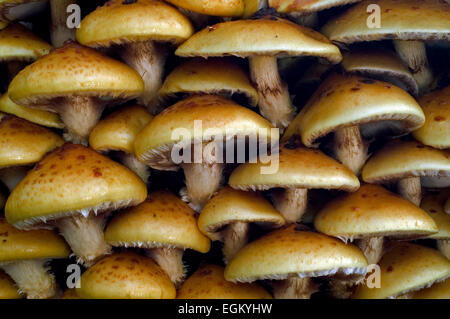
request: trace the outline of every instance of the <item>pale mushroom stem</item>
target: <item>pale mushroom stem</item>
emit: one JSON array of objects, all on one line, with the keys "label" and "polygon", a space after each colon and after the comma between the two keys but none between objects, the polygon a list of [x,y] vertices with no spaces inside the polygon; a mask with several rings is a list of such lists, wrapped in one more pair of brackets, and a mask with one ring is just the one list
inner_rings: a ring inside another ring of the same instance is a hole
[{"label": "pale mushroom stem", "polygon": [[398,186],[398,191],[402,197],[406,199],[414,204],[418,206],[420,206],[422,196],[421,187],[421,182],[420,177],[408,177],[410,178],[405,178],[398,181],[397,188]]},{"label": "pale mushroom stem", "polygon": [[28,171],[29,168],[25,166],[19,166],[15,167],[12,167],[8,168],[0,169],[0,180],[6,185],[10,192],[13,190],[26,175]]},{"label": "pale mushroom stem", "polygon": [[6,20],[11,21],[24,20],[32,14],[37,14],[37,13],[45,10],[46,6],[46,1],[33,1],[29,2],[24,2],[18,5],[13,4],[10,8],[6,3],[5,5],[4,12],[1,13]]},{"label": "pale mushroom stem", "polygon": [[384,237],[370,237],[372,238],[357,239],[355,243],[362,251],[366,257],[368,261],[368,264],[377,264],[381,258],[381,257],[383,253]]},{"label": "pale mushroom stem", "polygon": [[249,239],[249,231],[250,225],[246,222],[235,222],[230,224],[222,231],[223,245],[223,250],[224,260],[226,264],[233,258],[240,249],[248,243]]},{"label": "pale mushroom stem", "polygon": [[69,40],[75,40],[75,34],[76,28],[69,28],[67,24],[68,15],[67,11],[67,7],[72,4],[76,4],[76,0],[50,0],[51,11],[52,21],[52,25],[50,30],[51,34],[51,41],[53,46],[57,48],[63,46],[64,43]]},{"label": "pale mushroom stem", "polygon": [[280,192],[274,192],[272,195],[272,200],[273,198],[275,208],[282,214],[285,219],[287,223],[294,223],[298,221],[306,211],[307,203],[307,189],[301,188],[290,188],[284,190]]},{"label": "pale mushroom stem", "polygon": [[293,118],[294,116],[294,110],[290,98],[288,88],[281,78],[278,70],[277,59],[275,56],[254,56],[249,58],[251,78],[258,92],[260,113],[274,125],[282,129],[286,128]]},{"label": "pale mushroom stem", "polygon": [[358,175],[367,158],[367,153],[368,151],[360,132],[359,126],[349,126],[351,127],[340,128],[335,131],[334,136],[334,153],[336,157],[341,163],[347,167],[356,175]]},{"label": "pale mushroom stem", "polygon": [[433,81],[433,75],[427,59],[426,48],[424,42],[420,41],[394,40],[394,45],[397,52],[400,57],[407,65],[411,70],[414,77],[419,87],[419,89],[422,94],[427,92],[430,88],[431,84]]},{"label": "pale mushroom stem", "polygon": [[8,83],[11,82],[14,77],[24,68],[26,64],[24,62],[20,61],[10,61],[6,63],[6,70],[8,78]]},{"label": "pale mushroom stem", "polygon": [[185,278],[186,272],[182,259],[184,251],[178,248],[154,248],[152,249],[147,249],[146,254],[156,262],[167,274],[171,280],[177,287],[183,282]]},{"label": "pale mushroom stem", "polygon": [[349,299],[353,293],[356,286],[359,285],[364,278],[364,275],[358,275],[356,276],[346,276],[345,278],[341,278],[333,277],[335,278],[330,278],[329,283],[329,287],[328,285],[330,295],[334,298],[339,299]]},{"label": "pale mushroom stem", "polygon": [[440,252],[448,259],[450,260],[450,240],[437,240],[437,247]]},{"label": "pale mushroom stem", "polygon": [[206,26],[207,26],[209,21],[212,20],[210,16],[191,11],[183,8],[178,8],[178,10],[190,20],[193,24],[196,30],[202,29]]},{"label": "pale mushroom stem", "polygon": [[146,184],[150,175],[150,172],[147,165],[146,165],[141,162],[132,154],[124,152],[120,152],[122,153],[119,155],[121,163],[127,167],[139,176],[144,182]]},{"label": "pale mushroom stem", "polygon": [[49,268],[46,266],[47,260],[45,259],[39,259],[35,260],[24,260],[6,264],[1,266],[5,271],[16,283],[20,291],[26,294],[28,299],[43,299],[50,298],[56,295],[57,291],[57,285],[54,276],[48,272]]},{"label": "pale mushroom stem", "polygon": [[150,113],[154,115],[159,114],[161,104],[158,96],[158,92],[162,85],[163,81],[165,59],[166,57],[166,51],[163,46],[157,44],[152,41],[147,41],[143,42],[137,42],[126,45],[120,52],[121,57],[126,63],[140,74],[144,82],[144,94],[138,99],[140,103],[146,106]]},{"label": "pale mushroom stem", "polygon": [[275,299],[310,299],[312,294],[318,291],[318,286],[313,282],[311,278],[290,277],[284,280],[276,281],[272,282],[273,291],[273,295]]},{"label": "pale mushroom stem", "polygon": [[56,224],[61,234],[65,239],[78,259],[78,262],[87,266],[92,265],[99,258],[111,252],[111,247],[106,242],[104,238],[104,228],[106,220],[106,214],[96,216],[90,213],[88,217],[84,217],[83,215],[79,215],[63,218],[56,221]]},{"label": "pale mushroom stem", "polygon": [[299,14],[292,13],[291,15],[297,24],[307,27],[312,28],[316,28],[318,25],[319,20],[318,18],[318,14],[315,12],[308,14],[301,13]]}]

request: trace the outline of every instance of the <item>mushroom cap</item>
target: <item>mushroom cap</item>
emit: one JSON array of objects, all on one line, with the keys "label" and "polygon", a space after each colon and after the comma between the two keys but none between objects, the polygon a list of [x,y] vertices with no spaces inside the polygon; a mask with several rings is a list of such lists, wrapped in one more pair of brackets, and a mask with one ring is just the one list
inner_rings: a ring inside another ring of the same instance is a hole
[{"label": "mushroom cap", "polygon": [[373,41],[390,39],[405,40],[444,40],[449,38],[450,32],[450,7],[445,1],[439,0],[380,0],[375,3],[381,8],[382,22],[380,28],[369,28],[367,25],[368,14],[367,9],[370,4],[374,4],[372,0],[366,0],[356,4],[337,17],[331,20],[320,30],[334,42],[349,44],[362,41]]},{"label": "mushroom cap", "polygon": [[428,287],[434,283],[441,281],[450,276],[450,261],[434,249],[418,245],[405,242],[396,242],[393,247],[384,254],[379,263],[381,270],[381,287],[373,290],[366,285],[359,285],[353,297],[356,299],[381,299],[393,297]]},{"label": "mushroom cap", "polygon": [[89,139],[89,144],[94,150],[104,152],[113,150],[118,151],[123,151],[132,154],[134,153],[134,141],[139,132],[152,120],[153,116],[149,113],[145,107],[138,105],[133,105],[122,108],[107,116],[96,125],[90,134]]},{"label": "mushroom cap", "polygon": [[23,297],[19,294],[18,289],[15,284],[13,280],[2,270],[0,270],[0,299],[19,299]]},{"label": "mushroom cap", "polygon": [[317,0],[309,1],[287,0],[268,0],[269,7],[274,8],[280,13],[302,13],[306,14],[316,12],[338,6],[342,6],[360,1],[361,0]]},{"label": "mushroom cap", "polygon": [[450,214],[446,214],[444,210],[444,205],[450,194],[450,190],[443,190],[437,194],[428,194],[422,199],[421,204],[421,208],[427,212],[432,217],[438,228],[439,232],[428,237],[430,238],[437,239],[450,240]]},{"label": "mushroom cap", "polygon": [[232,173],[229,179],[229,184],[232,188],[244,190],[266,190],[279,187],[286,188],[338,189],[348,191],[356,191],[360,185],[358,178],[346,167],[330,157],[326,155],[319,150],[310,149],[287,142],[281,146],[279,151],[278,168],[277,173],[268,174],[264,174],[262,168],[269,165],[267,159],[262,158],[256,163],[244,163],[237,167]]},{"label": "mushroom cap", "polygon": [[206,15],[228,17],[239,17],[243,15],[245,6],[245,0],[193,0],[189,1],[181,0],[168,0],[166,1],[178,7],[191,11]]},{"label": "mushroom cap", "polygon": [[[12,18],[15,20],[21,20],[45,7],[47,0],[0,0],[0,23],[7,23]],[[12,12],[12,17],[9,15],[10,11],[14,10],[16,6],[20,8],[18,12]]]},{"label": "mushroom cap", "polygon": [[403,90],[388,83],[353,75],[344,75],[335,73],[325,79],[287,129],[282,140],[288,140],[292,135],[297,134],[301,135],[302,142],[308,147],[313,146],[318,138],[322,137],[340,128],[377,122],[387,121],[393,124],[396,130],[403,134],[416,129],[424,124],[425,117],[420,107],[413,97]]},{"label": "mushroom cap", "polygon": [[197,56],[206,57],[231,55],[244,58],[255,55],[276,56],[313,56],[323,58],[334,64],[339,63],[342,59],[339,49],[334,45],[323,35],[311,29],[296,24],[286,20],[274,17],[253,20],[242,20],[223,22],[206,28],[196,33],[185,42],[179,46],[175,53],[179,56],[186,57]]},{"label": "mushroom cap", "polygon": [[[163,170],[172,170],[177,169],[177,165],[172,162],[170,153],[173,145],[178,143],[207,142],[220,135],[224,137],[243,136],[249,136],[257,134],[261,138],[266,138],[269,142],[272,125],[260,115],[227,99],[214,95],[208,95],[200,96],[196,95],[187,98],[169,107],[157,115],[153,119],[138,135],[135,140],[135,156],[141,161],[153,168]],[[200,137],[197,132],[196,121],[201,121],[202,129]],[[176,133],[183,129],[183,134],[178,137]],[[190,138],[184,134],[189,132]]]},{"label": "mushroom cap", "polygon": [[182,285],[177,292],[177,299],[272,299],[271,295],[257,283],[233,283],[225,280],[224,275],[224,267],[209,264],[200,266]]},{"label": "mushroom cap", "polygon": [[36,36],[27,28],[19,24],[11,24],[0,31],[0,61],[11,61],[15,60],[24,61],[33,61],[49,53],[52,47],[47,43]]},{"label": "mushroom cap", "polygon": [[378,185],[365,184],[361,186],[359,190],[353,193],[342,196],[329,202],[316,216],[314,222],[315,227],[318,231],[330,236],[337,237],[345,241],[361,238],[379,237],[412,238],[426,236],[437,232],[438,228],[432,218],[424,211],[408,201]]},{"label": "mushroom cap", "polygon": [[18,117],[37,124],[48,127],[59,128],[65,128],[63,123],[57,114],[50,112],[38,109],[26,107],[14,103],[9,97],[7,92],[0,97],[0,111],[5,113],[12,114]]},{"label": "mushroom cap", "polygon": [[397,180],[409,177],[423,177],[427,176],[438,177],[443,177],[450,176],[450,150],[440,150],[425,146],[419,142],[415,141],[393,141],[385,146],[370,158],[362,169],[362,179],[368,183],[383,183]]},{"label": "mushroom cap", "polygon": [[435,284],[428,288],[422,289],[415,293],[412,297],[414,299],[450,299],[450,278],[447,278],[447,279],[441,282]]},{"label": "mushroom cap", "polygon": [[149,195],[147,200],[136,206],[128,209],[115,216],[108,225],[105,231],[105,240],[113,246],[152,248],[159,247],[165,247],[187,249],[193,249],[203,253],[209,252],[210,246],[210,240],[202,234],[198,228],[195,213],[186,203],[171,193],[166,191],[157,191]]},{"label": "mushroom cap", "polygon": [[63,144],[64,142],[62,138],[48,129],[14,116],[0,113],[0,150],[0,168],[16,166],[29,165],[40,161],[46,153]]},{"label": "mushroom cap", "polygon": [[67,143],[52,152],[36,165],[16,187],[10,195],[6,204],[5,213],[8,222],[19,228],[31,226],[38,223],[78,214],[86,216],[91,213],[96,214],[138,204],[145,200],[147,193],[147,188],[140,178],[127,168],[87,147]]},{"label": "mushroom cap", "polygon": [[258,94],[256,90],[252,85],[246,73],[237,64],[222,58],[216,58],[206,59],[195,58],[183,63],[172,71],[166,78],[162,87],[158,94],[163,98],[167,96],[172,96],[181,93],[196,94],[224,94],[228,95],[239,94],[244,94],[252,106],[258,105]]},{"label": "mushroom cap", "polygon": [[450,148],[450,85],[440,90],[432,92],[419,98],[419,102],[425,114],[425,124],[420,128],[412,133],[415,138],[416,139],[424,144],[437,148]]},{"label": "mushroom cap", "polygon": [[201,232],[207,236],[212,240],[221,240],[220,229],[227,225],[236,222],[256,223],[271,227],[280,227],[284,225],[285,221],[281,214],[260,194],[255,192],[247,192],[235,190],[227,186],[217,192],[204,206],[198,219],[198,226]]},{"label": "mushroom cap", "polygon": [[32,230],[26,231],[20,230],[7,223],[6,219],[2,217],[0,219],[0,264],[3,263],[18,261],[22,260],[41,259],[68,258],[71,252],[68,246],[62,237],[61,237],[54,231],[42,229],[38,230]]},{"label": "mushroom cap", "polygon": [[80,288],[75,289],[80,298],[93,299],[173,299],[176,295],[176,291],[174,286],[165,272],[150,258],[144,257],[132,252],[122,252],[113,254],[105,257],[84,272],[80,279]]},{"label": "mushroom cap", "polygon": [[175,8],[161,1],[149,0],[141,0],[129,3],[122,0],[111,0],[104,5],[96,9],[84,18],[76,32],[77,41],[85,45],[92,47],[108,47],[113,45],[144,41],[163,41],[178,44],[190,37],[194,31],[189,19]]},{"label": "mushroom cap", "polygon": [[274,231],[244,246],[227,265],[225,269],[225,279],[234,282],[252,282],[256,280],[271,279],[281,280],[291,276],[308,277],[314,277],[330,275],[337,273],[351,274],[356,273],[363,274],[367,265],[367,261],[362,252],[355,246],[351,244],[345,244],[340,240],[317,233],[298,229],[298,226],[293,225],[283,229]]},{"label": "mushroom cap", "polygon": [[24,106],[38,106],[51,103],[51,99],[76,95],[96,97],[107,101],[111,100],[132,99],[141,95],[144,89],[143,80],[137,72],[123,63],[108,57],[92,49],[71,42],[60,48],[54,50],[26,67],[15,76],[9,85],[9,96],[14,102]]}]

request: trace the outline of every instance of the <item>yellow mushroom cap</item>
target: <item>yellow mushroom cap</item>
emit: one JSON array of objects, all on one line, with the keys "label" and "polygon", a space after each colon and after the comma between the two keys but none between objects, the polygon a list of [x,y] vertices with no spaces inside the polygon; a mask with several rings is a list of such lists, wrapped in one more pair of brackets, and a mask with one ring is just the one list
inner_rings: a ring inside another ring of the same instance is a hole
[{"label": "yellow mushroom cap", "polygon": [[[137,136],[135,142],[135,155],[139,160],[156,169],[173,170],[178,167],[171,160],[171,149],[174,144],[195,141],[209,141],[219,134],[224,137],[233,136],[249,136],[257,134],[261,138],[270,139],[270,134],[273,127],[266,119],[254,112],[231,101],[216,95],[208,95],[200,96],[196,95],[185,99],[169,107],[155,117]],[[202,130],[200,137],[195,129],[197,121],[201,121]],[[182,131],[180,136],[175,133]],[[189,138],[183,133],[189,133]]]},{"label": "yellow mushroom cap", "polygon": [[369,28],[367,25],[368,14],[367,9],[369,5],[374,3],[372,0],[366,0],[356,4],[339,16],[331,20],[322,28],[322,32],[326,35],[333,41],[347,44],[362,41],[374,41],[388,39],[411,40],[430,40],[447,39],[450,31],[450,7],[445,1],[439,0],[380,0],[375,3],[380,6],[381,24],[380,28]]},{"label": "yellow mushroom cap", "polygon": [[80,298],[93,299],[173,299],[176,295],[175,287],[166,274],[152,259],[130,252],[125,252],[121,253],[116,253],[105,257],[92,266],[81,276],[80,288],[76,289],[77,294]]},{"label": "yellow mushroom cap", "polygon": [[26,120],[43,126],[57,128],[65,128],[63,123],[57,114],[50,112],[38,109],[26,107],[17,104],[12,101],[9,97],[7,92],[0,97],[0,111],[17,116]]},{"label": "yellow mushroom cap", "polygon": [[195,213],[189,206],[180,199],[171,193],[166,191],[157,191],[149,195],[146,201],[134,207],[128,209],[115,216],[108,225],[105,231],[105,240],[113,246],[138,247],[146,248],[163,247],[174,247],[184,249],[189,248],[204,253],[208,252],[210,248],[210,240],[202,234],[198,228]]},{"label": "yellow mushroom cap", "polygon": [[269,279],[281,280],[293,275],[304,277],[313,277],[329,275],[342,272],[346,274],[364,273],[367,266],[367,261],[363,254],[357,247],[350,244],[345,244],[339,240],[322,234],[301,230],[295,224],[287,228],[274,231],[244,246],[227,265],[225,269],[225,279],[234,282],[251,282],[256,280]]},{"label": "yellow mushroom cap", "polygon": [[381,288],[370,288],[366,285],[359,285],[353,297],[356,299],[381,299],[393,297],[421,289],[429,286],[450,276],[450,261],[448,260],[436,250],[431,248],[405,242],[396,242],[393,247],[384,254],[379,263],[381,270],[380,276],[381,278]]},{"label": "yellow mushroom cap", "polygon": [[0,270],[0,299],[19,299],[23,297],[19,294],[18,289],[13,281],[4,271]]},{"label": "yellow mushroom cap", "polygon": [[272,298],[270,294],[258,284],[254,283],[233,283],[225,280],[224,275],[224,268],[217,265],[203,265],[186,280],[179,289],[177,293],[177,299],[270,299]]},{"label": "yellow mushroom cap", "polygon": [[313,146],[317,139],[330,133],[339,128],[383,121],[395,122],[396,129],[402,134],[414,130],[423,125],[425,117],[420,107],[413,97],[403,90],[388,83],[353,75],[347,75],[334,73],[324,80],[302,110],[290,124],[283,137],[283,141],[289,139],[292,135],[300,134],[304,144],[309,147]]},{"label": "yellow mushroom cap", "polygon": [[363,180],[368,183],[380,183],[397,180],[409,177],[436,176],[448,176],[450,173],[450,150],[440,150],[425,146],[418,142],[414,141],[393,141],[380,150],[369,159],[363,168],[362,173]]},{"label": "yellow mushroom cap", "polygon": [[450,85],[440,90],[432,92],[419,98],[419,102],[425,114],[425,124],[417,130],[413,132],[413,136],[419,141],[426,145],[441,149],[450,148]]},{"label": "yellow mushroom cap", "polygon": [[200,231],[212,240],[221,240],[220,229],[229,224],[236,222],[256,223],[272,227],[279,227],[285,224],[285,221],[281,214],[259,193],[236,190],[229,187],[224,187],[215,194],[205,205],[198,219],[198,224]]},{"label": "yellow mushroom cap", "polygon": [[151,0],[141,0],[130,3],[129,4],[122,0],[113,0],[108,2],[91,13],[84,18],[76,32],[76,39],[82,44],[93,47],[104,46],[108,47],[112,45],[132,42],[153,40],[160,41],[167,41],[177,44],[184,41],[191,36],[193,32],[193,28],[189,20],[175,8],[161,1]]},{"label": "yellow mushroom cap", "polygon": [[389,191],[378,185],[365,184],[361,186],[359,190],[353,193],[345,195],[331,201],[316,215],[314,223],[315,227],[318,231],[333,237],[337,237],[345,241],[360,238],[377,237],[384,236],[406,238],[411,238],[429,235],[437,232],[438,228],[432,218],[424,211],[408,201]]},{"label": "yellow mushroom cap", "polygon": [[195,93],[218,94],[225,94],[229,95],[236,94],[244,94],[252,106],[258,105],[258,94],[255,88],[251,84],[247,74],[237,65],[231,61],[220,58],[203,59],[197,58],[185,62],[173,70],[167,77],[159,93],[160,97],[172,96],[180,93],[197,94]]},{"label": "yellow mushroom cap", "polygon": [[41,160],[46,153],[63,144],[63,139],[59,136],[48,129],[11,115],[7,115],[0,113],[0,150],[0,168],[15,166],[28,165],[35,163]]},{"label": "yellow mushroom cap", "polygon": [[139,177],[127,168],[102,155],[87,147],[67,143],[55,150],[38,163],[16,187],[10,195],[6,204],[5,213],[7,220],[16,227],[22,228],[43,222],[76,214],[82,214],[86,216],[91,213],[95,214],[138,204],[145,200],[147,193],[146,186]]},{"label": "yellow mushroom cap", "polygon": [[206,15],[228,17],[239,17],[243,15],[245,6],[245,0],[192,0],[188,1],[182,0],[168,0],[166,1],[178,7],[191,11]]},{"label": "yellow mushroom cap", "polygon": [[132,154],[134,153],[134,141],[139,132],[150,122],[153,117],[144,106],[137,105],[125,107],[111,114],[99,122],[94,128],[90,134],[89,139],[89,145],[95,150],[104,152],[112,150],[123,151]]},{"label": "yellow mushroom cap", "polygon": [[32,230],[26,231],[20,230],[7,223],[3,216],[0,220],[0,264],[3,263],[25,260],[36,259],[59,258],[68,258],[71,252],[65,241],[56,232],[49,230]]},{"label": "yellow mushroom cap", "polygon": [[339,63],[342,59],[339,49],[334,45],[323,35],[311,29],[296,24],[286,20],[272,17],[253,20],[241,20],[225,22],[210,26],[196,33],[180,46],[176,51],[176,55],[184,57],[197,56],[205,57],[230,55],[242,57],[248,57],[254,55],[279,56],[313,56],[323,58],[333,63]]},{"label": "yellow mushroom cap", "polygon": [[422,289],[415,293],[412,297],[414,299],[450,299],[450,278],[447,278],[446,280],[435,284],[428,288]]},{"label": "yellow mushroom cap", "polygon": [[435,222],[439,230],[439,232],[429,236],[429,238],[449,240],[450,238],[450,214],[446,214],[444,210],[444,205],[446,201],[449,197],[450,192],[447,190],[443,190],[437,194],[429,194],[424,197],[421,202],[421,208],[428,212]]},{"label": "yellow mushroom cap", "polygon": [[44,105],[55,98],[76,95],[97,97],[105,99],[131,99],[141,95],[144,88],[143,80],[137,72],[126,65],[93,50],[71,42],[60,48],[54,50],[40,59],[26,67],[15,76],[9,86],[9,96],[14,102],[24,106],[30,105],[35,106]]},{"label": "yellow mushroom cap", "polygon": [[360,1],[361,0],[308,0],[304,1],[292,0],[268,0],[269,7],[274,8],[281,13],[305,13],[305,14],[319,11],[338,6],[342,6],[348,4]]}]

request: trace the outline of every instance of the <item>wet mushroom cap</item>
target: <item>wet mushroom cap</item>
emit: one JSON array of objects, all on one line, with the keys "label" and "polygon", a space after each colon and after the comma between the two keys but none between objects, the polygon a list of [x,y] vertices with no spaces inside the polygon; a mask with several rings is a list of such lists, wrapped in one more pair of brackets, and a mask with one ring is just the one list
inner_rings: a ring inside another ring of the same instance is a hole
[{"label": "wet mushroom cap", "polygon": [[254,283],[233,283],[225,280],[224,275],[224,268],[217,265],[203,265],[187,279],[179,289],[177,293],[177,299],[270,299],[272,298],[270,294],[258,284]]},{"label": "wet mushroom cap", "polygon": [[20,299],[23,297],[19,294],[18,289],[13,281],[4,271],[0,270],[0,299]]},{"label": "wet mushroom cap", "polygon": [[98,8],[83,19],[76,33],[76,37],[79,42],[90,47],[108,47],[112,45],[151,40],[169,42],[177,44],[182,42],[191,36],[193,32],[193,28],[189,20],[175,8],[161,1],[147,0],[140,0],[128,4],[122,0],[115,0],[107,2],[104,6]]},{"label": "wet mushroom cap", "polygon": [[185,203],[180,199],[171,193],[166,191],[158,191],[150,194],[146,201],[136,206],[123,211],[112,219],[105,230],[105,240],[113,246],[119,246],[149,248],[164,247],[185,249],[188,248],[204,253],[208,252],[210,248],[210,242],[208,238],[201,233],[197,226],[197,222],[194,211]]},{"label": "wet mushroom cap", "polygon": [[52,152],[36,165],[18,185],[9,196],[5,210],[6,217],[10,223],[19,228],[27,227],[54,219],[81,214],[86,215],[91,213],[96,214],[100,212],[112,210],[138,204],[145,200],[147,193],[146,186],[139,177],[127,168],[102,155],[87,147],[67,143]]},{"label": "wet mushroom cap", "polygon": [[80,288],[76,288],[76,293],[80,298],[93,299],[173,299],[176,295],[176,290],[169,278],[165,273],[152,259],[130,252],[124,252],[122,253],[116,253],[105,257],[88,269],[81,277]]},{"label": "wet mushroom cap", "polygon": [[449,278],[444,281],[435,284],[428,288],[423,289],[415,293],[412,297],[414,299],[450,299],[450,278]]},{"label": "wet mushroom cap", "polygon": [[176,6],[187,10],[206,15],[226,17],[239,17],[243,15],[246,3],[246,0],[193,0],[189,1],[179,0],[168,0],[166,1]]},{"label": "wet mushroom cap", "polygon": [[435,233],[427,238],[450,240],[450,214],[446,214],[444,210],[444,206],[445,202],[449,196],[450,192],[443,190],[437,194],[429,194],[424,197],[421,202],[421,208],[427,212],[433,219],[438,227],[439,232]]},{"label": "wet mushroom cap", "polygon": [[360,238],[364,238],[386,236],[398,238],[411,238],[425,236],[435,233],[439,230],[432,218],[424,211],[408,201],[403,199],[397,195],[388,191],[381,186],[375,185],[368,184],[361,186],[359,190],[353,193],[345,195],[330,202],[316,215],[314,223],[315,228],[319,231],[330,236],[337,237],[346,241]]},{"label": "wet mushroom cap", "polygon": [[427,287],[450,276],[450,261],[434,249],[418,245],[405,242],[396,242],[393,247],[385,253],[379,263],[381,270],[380,276],[381,280],[381,287],[373,290],[366,285],[360,285],[353,296],[354,299],[382,299],[394,297]]},{"label": "wet mushroom cap", "polygon": [[304,107],[288,127],[283,137],[283,142],[296,134],[301,135],[302,142],[308,147],[314,146],[318,139],[340,128],[371,123],[388,121],[400,135],[416,129],[423,125],[425,117],[420,107],[413,97],[406,92],[392,84],[354,75],[346,75],[334,73],[325,79]]},{"label": "wet mushroom cap", "polygon": [[268,0],[269,7],[274,8],[280,13],[304,13],[306,14],[316,12],[337,6],[341,6],[360,1],[361,0],[315,0],[311,1],[285,0]]}]

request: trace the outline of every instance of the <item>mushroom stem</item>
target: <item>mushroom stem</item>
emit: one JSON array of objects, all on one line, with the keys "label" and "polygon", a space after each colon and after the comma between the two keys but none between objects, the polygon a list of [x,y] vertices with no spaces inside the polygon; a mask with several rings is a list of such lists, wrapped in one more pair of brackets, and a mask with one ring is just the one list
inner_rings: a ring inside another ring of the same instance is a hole
[{"label": "mushroom stem", "polygon": [[364,275],[356,275],[352,276],[345,276],[344,278],[334,277],[329,280],[329,286],[328,286],[330,294],[333,298],[340,299],[349,299],[353,293],[355,287],[361,283],[365,279]]},{"label": "mushroom stem", "polygon": [[54,276],[48,272],[49,268],[46,265],[47,259],[37,259],[35,260],[23,260],[5,264],[1,266],[5,271],[16,283],[20,291],[26,294],[28,299],[43,299],[50,298],[56,295],[57,291],[57,285]]},{"label": "mushroom stem", "polygon": [[182,258],[184,250],[177,248],[154,248],[152,249],[147,249],[146,254],[156,262],[167,274],[171,280],[177,287],[184,281],[186,273]]},{"label": "mushroom stem", "polygon": [[152,41],[147,41],[143,42],[137,42],[126,45],[120,52],[121,57],[126,63],[140,74],[144,82],[144,94],[138,99],[140,103],[144,105],[148,108],[149,112],[155,115],[160,112],[160,103],[158,96],[158,92],[162,85],[166,52],[162,45],[159,45]]},{"label": "mushroom stem", "polygon": [[72,4],[76,4],[76,0],[50,0],[51,14],[52,18],[51,35],[51,41],[53,46],[58,48],[62,46],[68,40],[75,40],[75,28],[69,28],[67,24],[68,13],[67,12],[67,7]]},{"label": "mushroom stem", "polygon": [[302,216],[306,210],[307,204],[307,189],[299,188],[291,188],[278,192],[273,192],[272,196],[274,203],[275,208],[282,214],[285,219],[287,223],[294,223],[298,221]]},{"label": "mushroom stem", "polygon": [[282,129],[286,128],[293,118],[294,114],[294,110],[291,101],[287,85],[281,78],[278,70],[277,59],[275,56],[254,56],[249,58],[251,78],[258,92],[260,113],[277,127]]},{"label": "mushroom stem", "polygon": [[450,260],[450,240],[437,240],[437,247],[440,252],[448,259]]},{"label": "mushroom stem", "polygon": [[318,25],[319,20],[318,18],[318,14],[315,12],[307,14],[303,13],[297,13],[299,14],[294,13],[290,14],[295,22],[300,25],[311,28],[316,28]]},{"label": "mushroom stem", "polygon": [[145,183],[147,183],[150,173],[148,167],[137,159],[134,155],[126,152],[121,152],[119,156],[120,157],[120,161],[127,167],[139,176],[144,182]]},{"label": "mushroom stem", "polygon": [[209,22],[211,19],[211,17],[207,15],[198,13],[193,11],[182,8],[178,8],[178,10],[190,20],[193,24],[196,30],[202,29],[206,26],[207,26]]},{"label": "mushroom stem", "polygon": [[250,225],[246,222],[235,222],[230,224],[222,231],[223,243],[223,250],[224,260],[226,264],[230,261],[241,248],[248,243],[249,239],[249,231]]},{"label": "mushroom stem", "polygon": [[367,158],[367,147],[364,142],[362,137],[358,126],[351,126],[349,127],[341,128],[335,131],[334,136],[334,153],[336,157],[341,163],[349,168],[356,175],[358,175]]},{"label": "mushroom stem", "polygon": [[284,280],[272,282],[273,291],[273,295],[275,299],[310,299],[312,294],[318,291],[318,286],[313,282],[311,278],[290,277]]},{"label": "mushroom stem", "polygon": [[377,264],[381,258],[381,257],[383,253],[384,237],[370,237],[372,238],[357,239],[356,244],[362,251],[366,257],[368,261],[368,264]]},{"label": "mushroom stem", "polygon": [[2,169],[0,169],[0,180],[6,185],[10,192],[13,190],[26,175],[28,171],[28,167],[24,166],[19,166],[15,167],[11,167]]},{"label": "mushroom stem", "polygon": [[420,206],[421,198],[422,198],[421,191],[421,181],[420,177],[408,177],[410,178],[405,178],[398,181],[397,188],[398,186],[398,191],[402,197],[406,199],[414,204],[418,206]]},{"label": "mushroom stem", "polygon": [[88,218],[81,215],[79,215],[63,218],[56,221],[56,224],[61,234],[65,239],[78,259],[78,262],[87,266],[92,265],[99,258],[110,253],[111,247],[106,242],[104,238],[104,228],[106,220],[105,214],[97,216],[89,214]]},{"label": "mushroom stem", "polygon": [[433,81],[433,75],[430,66],[429,67],[426,51],[425,43],[421,41],[394,40],[394,45],[397,53],[400,57],[407,65],[410,69],[419,87],[419,89],[422,94],[429,91],[431,84]]}]

